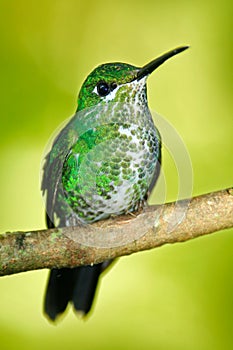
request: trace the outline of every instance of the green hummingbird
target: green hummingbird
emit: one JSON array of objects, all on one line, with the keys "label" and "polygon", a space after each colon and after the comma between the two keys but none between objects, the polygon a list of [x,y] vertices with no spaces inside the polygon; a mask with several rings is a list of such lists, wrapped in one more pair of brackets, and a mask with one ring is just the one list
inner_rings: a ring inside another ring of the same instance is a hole
[{"label": "green hummingbird", "polygon": [[[55,139],[50,151],[46,156],[43,171],[42,190],[46,197],[46,216],[48,228],[80,225],[87,224],[116,215],[133,212],[144,204],[156,182],[159,175],[161,162],[161,137],[153,122],[151,114],[148,107],[146,82],[149,75],[165,61],[175,55],[187,49],[189,46],[182,46],[170,51],[155,59],[141,68],[126,63],[108,63],[100,65],[90,73],[82,85],[78,98],[78,105],[76,113]],[[85,315],[90,311],[100,274],[112,261],[108,261],[97,265],[72,268],[55,268],[50,271],[45,300],[45,314],[52,320],[65,311],[68,303],[72,303],[75,310],[81,315]]]}]

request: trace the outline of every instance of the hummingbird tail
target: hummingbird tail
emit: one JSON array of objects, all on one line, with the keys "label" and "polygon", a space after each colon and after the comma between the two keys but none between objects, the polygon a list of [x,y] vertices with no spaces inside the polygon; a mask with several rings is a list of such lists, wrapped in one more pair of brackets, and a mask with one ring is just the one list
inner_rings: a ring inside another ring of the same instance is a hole
[{"label": "hummingbird tail", "polygon": [[95,293],[97,286],[99,277],[102,271],[103,271],[102,264],[96,264],[98,265],[80,267],[75,269],[76,270],[75,277],[75,281],[72,296],[72,302],[75,309],[79,315],[86,315],[90,310],[94,299]]},{"label": "hummingbird tail", "polygon": [[[101,273],[111,262],[102,263],[91,266],[86,266],[71,268],[52,269],[49,276],[44,304],[44,313],[54,322],[58,315],[64,312],[69,302],[72,302],[74,307],[78,314],[85,315],[90,311],[94,298],[99,277]],[[54,228],[54,224],[46,213],[47,228]]]},{"label": "hummingbird tail", "polygon": [[47,315],[51,320],[55,321],[56,317],[60,314],[64,312],[67,306],[67,305],[71,298],[73,287],[73,270],[66,268],[60,269],[53,269],[50,271],[45,298],[44,305],[44,310]]},{"label": "hummingbird tail", "polygon": [[99,276],[102,271],[102,264],[96,264],[98,265],[78,267],[71,269],[67,268],[57,269],[51,269],[46,292],[44,308],[45,312],[51,320],[55,321],[58,315],[64,312],[69,302],[72,302],[74,307],[78,314],[85,315],[90,311],[92,305]]}]

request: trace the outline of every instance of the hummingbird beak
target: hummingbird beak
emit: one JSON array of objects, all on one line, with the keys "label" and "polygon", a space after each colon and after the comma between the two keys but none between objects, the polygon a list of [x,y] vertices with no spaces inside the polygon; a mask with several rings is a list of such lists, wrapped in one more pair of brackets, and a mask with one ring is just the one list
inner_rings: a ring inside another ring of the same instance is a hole
[{"label": "hummingbird beak", "polygon": [[155,59],[147,64],[141,68],[139,70],[137,74],[136,79],[139,80],[146,76],[150,74],[157,68],[162,64],[168,59],[181,52],[189,48],[189,46],[183,46],[172,50]]}]

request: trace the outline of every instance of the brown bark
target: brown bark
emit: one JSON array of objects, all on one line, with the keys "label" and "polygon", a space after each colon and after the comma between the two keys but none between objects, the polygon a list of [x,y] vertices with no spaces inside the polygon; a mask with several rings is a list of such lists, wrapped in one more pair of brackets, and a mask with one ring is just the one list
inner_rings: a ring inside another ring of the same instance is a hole
[{"label": "brown bark", "polygon": [[[58,267],[71,267],[94,264],[110,259],[157,247],[167,243],[183,242],[194,238],[221,230],[233,227],[233,188],[199,196],[187,201],[181,201],[177,203],[169,203],[162,206],[150,206],[133,215],[124,215],[97,222],[91,225],[34,231],[30,232],[21,232],[5,233],[0,236],[0,276],[12,274],[30,270]],[[181,212],[185,214],[182,220],[180,214],[177,222],[175,214]],[[172,223],[175,223],[173,228]]]}]

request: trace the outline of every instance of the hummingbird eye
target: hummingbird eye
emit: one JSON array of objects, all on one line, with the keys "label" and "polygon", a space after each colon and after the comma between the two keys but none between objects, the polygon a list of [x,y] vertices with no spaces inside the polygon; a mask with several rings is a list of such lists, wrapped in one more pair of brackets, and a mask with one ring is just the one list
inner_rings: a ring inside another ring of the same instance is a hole
[{"label": "hummingbird eye", "polygon": [[99,82],[97,85],[97,92],[99,95],[99,96],[103,97],[108,95],[111,90],[109,85],[105,82]]}]

